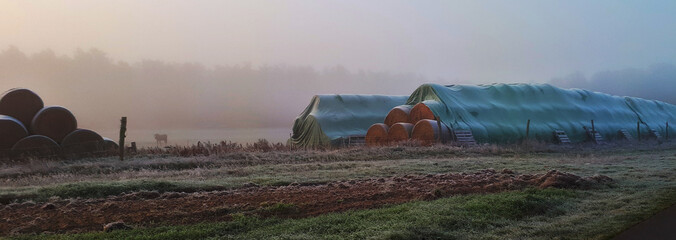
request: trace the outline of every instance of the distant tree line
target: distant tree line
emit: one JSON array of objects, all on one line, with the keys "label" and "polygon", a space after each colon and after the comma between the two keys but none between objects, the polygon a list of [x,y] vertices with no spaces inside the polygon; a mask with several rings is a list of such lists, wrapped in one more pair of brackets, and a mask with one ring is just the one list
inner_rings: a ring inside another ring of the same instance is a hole
[{"label": "distant tree line", "polygon": [[341,66],[336,66],[319,69],[307,66],[270,65],[254,66],[247,64],[228,66],[207,66],[197,63],[177,63],[149,60],[132,63],[112,60],[105,52],[96,49],[75,51],[72,55],[58,55],[51,49],[28,55],[14,46],[0,51],[0,91],[15,87],[24,87],[32,89],[41,95],[47,105],[58,103],[70,108],[85,127],[110,129],[118,126],[120,116],[128,115],[130,126],[144,129],[189,128],[291,127],[293,119],[303,110],[314,94],[408,94],[420,84],[426,82],[425,78],[417,74],[364,71],[350,71]]},{"label": "distant tree line", "polygon": [[672,104],[676,104],[676,94],[673,93],[676,88],[676,66],[667,63],[653,65],[645,69],[629,68],[620,70],[604,71],[593,74],[588,77],[581,73],[574,73],[564,77],[551,79],[550,83],[560,87],[569,88],[579,88],[597,91],[623,96],[631,96],[663,101]]}]

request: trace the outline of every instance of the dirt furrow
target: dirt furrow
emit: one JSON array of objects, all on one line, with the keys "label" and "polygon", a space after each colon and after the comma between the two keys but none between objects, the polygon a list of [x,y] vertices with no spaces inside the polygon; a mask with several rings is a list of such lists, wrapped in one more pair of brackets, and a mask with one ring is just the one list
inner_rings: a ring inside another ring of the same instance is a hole
[{"label": "dirt furrow", "polygon": [[492,170],[483,170],[475,173],[455,173],[428,175],[409,175],[385,178],[333,182],[325,184],[305,186],[296,184],[279,187],[265,187],[251,186],[234,190],[192,193],[173,193],[141,192],[133,193],[101,199],[73,199],[52,201],[44,204],[25,203],[19,204],[0,205],[0,235],[27,233],[52,232],[56,233],[73,232],[101,231],[104,224],[116,221],[123,221],[128,224],[136,226],[183,225],[204,222],[226,221],[232,218],[233,212],[264,217],[275,216],[286,218],[299,218],[349,210],[374,208],[390,204],[397,204],[415,200],[431,200],[456,194],[485,193],[522,189],[530,186],[534,187],[585,188],[597,183],[605,183],[612,180],[604,176],[597,176],[584,178],[571,174],[552,170],[545,174],[516,174],[509,170],[498,171]]}]

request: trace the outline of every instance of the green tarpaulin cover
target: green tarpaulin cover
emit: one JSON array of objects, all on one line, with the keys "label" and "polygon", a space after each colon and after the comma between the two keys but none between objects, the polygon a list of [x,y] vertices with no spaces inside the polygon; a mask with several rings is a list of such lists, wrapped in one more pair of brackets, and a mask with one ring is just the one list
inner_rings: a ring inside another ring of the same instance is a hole
[{"label": "green tarpaulin cover", "polygon": [[[309,147],[335,143],[342,138],[354,135],[365,135],[368,128],[375,123],[382,123],[387,114],[393,107],[404,104],[412,106],[421,102],[428,106],[443,123],[452,129],[471,130],[477,142],[504,143],[513,143],[525,139],[527,122],[530,119],[529,138],[549,142],[553,140],[553,131],[560,130],[565,131],[572,142],[581,142],[587,140],[587,128],[591,130],[591,119],[595,122],[595,128],[607,141],[617,138],[618,130],[625,129],[635,138],[637,137],[637,122],[640,122],[641,134],[646,135],[651,128],[664,136],[667,122],[676,123],[676,106],[662,102],[630,97],[622,97],[579,89],[562,89],[546,84],[501,84],[479,85],[454,85],[424,84],[416,89],[409,97],[402,96],[350,95],[320,95],[313,97],[312,102],[294,122],[291,142],[300,146]],[[669,127],[669,135],[674,136],[674,127]]]},{"label": "green tarpaulin cover", "polygon": [[[429,107],[442,122],[453,129],[471,130],[476,140],[480,142],[508,143],[524,140],[527,122],[530,118],[530,138],[545,141],[551,141],[555,130],[565,131],[573,142],[585,141],[587,137],[585,127],[591,129],[591,120],[594,120],[596,130],[606,139],[616,139],[619,129],[625,129],[635,137],[637,136],[636,128],[637,122],[641,120],[641,134],[647,134],[649,129],[654,129],[664,135],[666,122],[676,121],[676,106],[662,102],[629,97],[621,97],[578,89],[562,89],[546,84],[498,84],[471,86],[463,85],[454,85],[444,86],[436,84],[425,84],[416,89],[406,103],[412,105],[422,102]],[[670,127],[670,136],[675,132]]]},{"label": "green tarpaulin cover", "polygon": [[343,138],[351,136],[363,136],[371,125],[377,123],[381,123],[389,111],[396,106],[404,104],[409,96],[358,95],[316,95],[304,111],[295,119],[293,127],[293,134],[290,140],[291,143],[302,147],[308,147],[323,146],[337,143]]}]

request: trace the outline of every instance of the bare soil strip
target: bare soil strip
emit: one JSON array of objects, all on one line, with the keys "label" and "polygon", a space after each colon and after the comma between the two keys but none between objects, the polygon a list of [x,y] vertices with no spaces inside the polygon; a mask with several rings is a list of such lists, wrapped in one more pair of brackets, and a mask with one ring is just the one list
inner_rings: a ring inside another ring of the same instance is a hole
[{"label": "bare soil strip", "polygon": [[19,204],[0,205],[0,235],[47,232],[58,233],[70,233],[94,231],[101,231],[105,224],[116,221],[123,221],[129,225],[140,226],[184,225],[205,222],[226,221],[232,219],[232,213],[240,213],[264,217],[275,216],[285,218],[299,218],[349,210],[375,208],[390,204],[398,204],[414,200],[431,200],[456,194],[487,193],[523,189],[527,187],[587,188],[595,184],[613,181],[605,176],[582,177],[553,170],[543,174],[516,174],[509,170],[496,171],[489,169],[470,174],[464,173],[454,173],[419,176],[409,175],[395,177],[334,182],[325,184],[304,186],[297,184],[279,187],[267,187],[249,186],[235,190],[191,193],[172,193],[140,192],[100,199],[80,199],[58,200],[39,205],[30,202]]}]

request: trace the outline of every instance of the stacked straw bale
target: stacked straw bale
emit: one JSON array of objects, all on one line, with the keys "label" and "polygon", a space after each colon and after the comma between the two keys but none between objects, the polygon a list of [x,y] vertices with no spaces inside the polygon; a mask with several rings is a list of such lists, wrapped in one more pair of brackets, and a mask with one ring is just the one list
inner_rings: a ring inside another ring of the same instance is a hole
[{"label": "stacked straw bale", "polygon": [[424,119],[417,122],[413,128],[411,135],[411,138],[420,142],[424,145],[431,145],[437,142],[448,142],[451,138],[451,134],[450,129],[447,128],[445,124],[441,124],[435,120]]},{"label": "stacked straw bale", "polygon": [[61,149],[59,144],[50,138],[42,135],[32,135],[24,138],[20,140],[11,148],[11,152],[17,155],[30,155],[28,154],[43,156],[48,156],[55,155],[59,153]]},{"label": "stacked straw bale", "polygon": [[12,117],[4,115],[0,115],[0,150],[7,150],[11,148],[14,144],[24,137],[28,136],[28,132],[27,130],[20,121]]},{"label": "stacked straw bale", "polygon": [[397,123],[406,122],[408,122],[409,114],[411,110],[411,106],[407,105],[402,105],[395,107],[389,111],[384,121],[385,124],[390,127]]},{"label": "stacked straw bale", "polygon": [[409,140],[411,137],[411,133],[414,126],[413,124],[404,122],[398,122],[393,125],[389,130],[387,136],[390,141],[395,142],[401,142]]},{"label": "stacked straw bale", "polygon": [[419,141],[422,145],[430,145],[439,142],[444,143],[452,139],[451,130],[444,124],[439,123],[431,109],[423,103],[419,103],[414,106],[406,105],[397,106],[390,110],[384,120],[384,123],[378,123],[374,124],[368,129],[365,140],[367,146],[379,146],[389,144],[395,144],[411,140]]},{"label": "stacked straw bale", "polygon": [[409,123],[416,124],[420,121],[426,119],[435,120],[435,116],[431,109],[426,105],[423,103],[417,103],[410,111],[410,112],[408,120]]},{"label": "stacked straw bale", "polygon": [[100,135],[90,130],[79,129],[75,116],[66,108],[59,106],[51,106],[45,107],[41,98],[31,90],[19,88],[9,90],[0,96],[0,156],[9,156],[19,158],[26,155],[39,156],[54,156],[59,155],[69,157],[87,153],[94,153],[117,147],[117,143],[109,139],[105,141]]},{"label": "stacked straw bale", "polygon": [[388,142],[388,129],[389,129],[388,125],[381,123],[376,123],[371,126],[367,131],[367,133],[365,137],[365,144],[368,146],[379,146],[386,145]]},{"label": "stacked straw bale", "polygon": [[34,117],[30,126],[32,134],[43,135],[48,137],[59,143],[64,139],[64,137],[77,129],[77,121],[74,115],[66,108],[59,106],[51,106],[41,109]]}]

